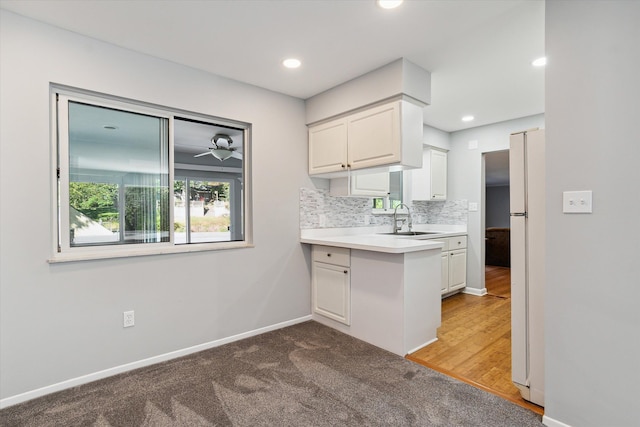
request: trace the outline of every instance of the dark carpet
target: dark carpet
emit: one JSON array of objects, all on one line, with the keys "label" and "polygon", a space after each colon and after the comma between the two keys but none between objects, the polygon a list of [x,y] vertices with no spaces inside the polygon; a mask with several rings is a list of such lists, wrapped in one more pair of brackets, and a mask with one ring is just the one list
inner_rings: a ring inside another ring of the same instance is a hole
[{"label": "dark carpet", "polygon": [[542,426],[539,416],[507,401],[314,322],[300,324],[73,388],[4,409],[0,413],[0,425],[6,426],[344,426]]}]

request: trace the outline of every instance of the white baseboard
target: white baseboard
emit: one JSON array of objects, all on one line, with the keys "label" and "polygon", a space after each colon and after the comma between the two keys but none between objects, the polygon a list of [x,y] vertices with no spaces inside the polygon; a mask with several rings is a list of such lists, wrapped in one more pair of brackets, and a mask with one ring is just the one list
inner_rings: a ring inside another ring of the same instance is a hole
[{"label": "white baseboard", "polygon": [[0,409],[1,409],[59,391],[98,380],[118,374],[191,354],[268,332],[311,320],[311,315],[307,315],[299,318],[264,327],[232,336],[163,354],[85,375],[40,388],[5,398],[0,400]]},{"label": "white baseboard", "polygon": [[483,296],[487,294],[487,289],[485,288],[479,289],[466,287],[462,292],[462,293],[469,294],[477,296]]},{"label": "white baseboard", "polygon": [[542,419],[542,422],[545,426],[550,427],[571,427],[570,425],[566,424],[544,415]]},{"label": "white baseboard", "polygon": [[407,354],[411,354],[439,340],[438,339],[437,337],[436,337],[417,347],[408,351]]}]

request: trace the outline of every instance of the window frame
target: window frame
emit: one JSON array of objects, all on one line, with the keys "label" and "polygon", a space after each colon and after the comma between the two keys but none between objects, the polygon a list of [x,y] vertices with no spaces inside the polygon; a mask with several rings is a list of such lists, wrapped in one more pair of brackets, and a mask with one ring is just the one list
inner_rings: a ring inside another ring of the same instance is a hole
[{"label": "window frame", "polygon": [[[50,84],[50,151],[51,185],[50,189],[51,205],[51,256],[47,261],[51,263],[167,254],[196,252],[254,247],[253,237],[251,150],[252,125],[248,123],[134,100],[55,84]],[[169,242],[139,243],[120,245],[70,246],[69,233],[62,233],[61,226],[69,222],[69,160],[68,121],[60,120],[58,108],[61,99],[65,106],[70,101],[83,103],[168,119],[168,129],[169,207],[174,205],[173,183],[175,178],[174,147],[174,118],[188,119],[242,129],[244,134],[242,167],[243,189],[242,200],[243,210],[242,214],[243,240],[186,244],[175,244],[173,227],[174,221],[174,209],[169,209]]]},{"label": "window frame", "polygon": [[[189,188],[189,184],[194,181],[201,181],[206,180],[210,181],[225,182],[229,184],[230,190],[230,198],[232,198],[237,185],[239,185],[233,178],[223,177],[216,175],[215,171],[211,171],[209,176],[205,177],[200,177],[193,174],[178,174],[174,176],[174,182],[178,180],[185,180],[185,188]],[[186,243],[176,243],[174,238],[174,244],[179,245],[192,244],[191,239],[192,241],[191,221],[190,206],[188,203],[185,211],[185,231],[186,235],[185,237]],[[173,235],[175,239],[175,223],[174,221]],[[202,166],[197,171],[203,171]],[[214,244],[219,242],[210,242]],[[175,210],[171,211],[175,213]]]}]

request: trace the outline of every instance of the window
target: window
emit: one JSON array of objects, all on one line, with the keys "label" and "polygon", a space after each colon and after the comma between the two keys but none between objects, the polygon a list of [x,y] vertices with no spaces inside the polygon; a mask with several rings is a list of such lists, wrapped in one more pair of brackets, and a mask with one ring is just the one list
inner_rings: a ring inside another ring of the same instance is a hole
[{"label": "window", "polygon": [[72,91],[53,87],[54,117],[54,145],[57,181],[52,188],[55,193],[55,254],[51,261],[216,249],[251,245],[247,233],[247,164],[250,124],[190,113],[174,112],[167,108],[126,101],[111,97]]},{"label": "window", "polygon": [[[388,208],[393,209],[401,203],[403,199],[403,171],[394,171],[389,173],[389,204]],[[377,197],[373,198],[373,202],[372,209],[385,209],[384,202],[384,198]]]}]

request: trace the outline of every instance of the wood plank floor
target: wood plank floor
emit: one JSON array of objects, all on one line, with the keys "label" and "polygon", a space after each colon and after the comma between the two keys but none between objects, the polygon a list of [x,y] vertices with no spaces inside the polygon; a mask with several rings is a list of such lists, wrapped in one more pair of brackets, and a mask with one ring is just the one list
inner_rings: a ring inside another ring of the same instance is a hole
[{"label": "wood plank floor", "polygon": [[485,276],[488,295],[481,297],[465,294],[457,294],[442,301],[442,324],[438,331],[438,341],[406,357],[411,360],[478,387],[525,407],[539,414],[543,414],[543,408],[528,402],[521,398],[519,392],[511,381],[510,268],[486,266]]}]

